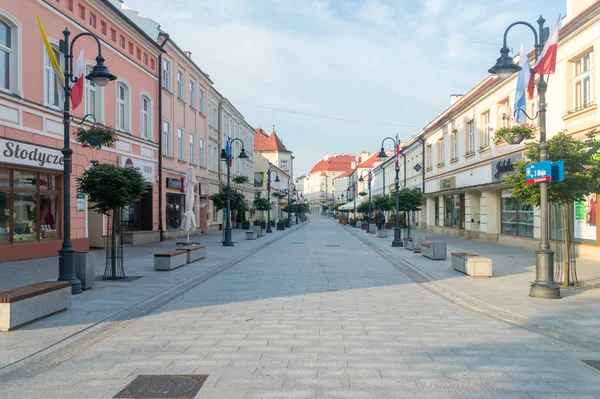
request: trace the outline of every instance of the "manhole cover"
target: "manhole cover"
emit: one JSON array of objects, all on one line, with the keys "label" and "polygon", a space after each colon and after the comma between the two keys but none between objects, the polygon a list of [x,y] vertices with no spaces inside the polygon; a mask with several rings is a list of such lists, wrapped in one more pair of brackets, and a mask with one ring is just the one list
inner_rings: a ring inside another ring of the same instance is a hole
[{"label": "manhole cover", "polygon": [[599,370],[600,370],[600,360],[582,360],[582,361],[590,366]]},{"label": "manhole cover", "polygon": [[190,398],[194,398],[208,377],[208,375],[139,375],[113,398],[159,399],[162,398],[178,398],[183,399]]}]

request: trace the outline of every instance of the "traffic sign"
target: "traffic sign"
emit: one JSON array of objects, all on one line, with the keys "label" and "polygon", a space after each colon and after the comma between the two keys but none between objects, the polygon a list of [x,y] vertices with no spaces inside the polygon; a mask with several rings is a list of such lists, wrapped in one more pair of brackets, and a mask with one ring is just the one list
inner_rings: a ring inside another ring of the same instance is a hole
[{"label": "traffic sign", "polygon": [[549,161],[537,162],[539,163],[531,164],[526,166],[526,183],[529,184],[551,181],[551,162]]},{"label": "traffic sign", "polygon": [[551,165],[551,182],[556,182],[563,181],[564,179],[564,161],[562,160],[560,161],[552,162]]}]

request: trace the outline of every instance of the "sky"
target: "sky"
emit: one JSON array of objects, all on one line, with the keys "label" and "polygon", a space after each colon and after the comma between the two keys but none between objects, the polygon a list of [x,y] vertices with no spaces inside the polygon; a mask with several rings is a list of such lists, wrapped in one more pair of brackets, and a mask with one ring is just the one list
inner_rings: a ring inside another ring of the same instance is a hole
[{"label": "sky", "polygon": [[[125,4],[160,23],[161,27],[182,49],[191,51],[193,60],[210,76],[216,88],[235,105],[250,125],[270,132],[273,126],[288,149],[294,152],[294,175],[306,174],[327,153],[355,153],[379,150],[383,138],[398,134],[401,140],[408,140],[450,105],[450,94],[464,94],[489,75],[487,71],[498,58],[505,28],[514,21],[523,20],[535,25],[540,13],[551,27],[558,17],[565,14],[567,0],[221,0],[125,0]],[[527,27],[519,26],[509,32],[507,45],[517,53],[522,42],[529,51],[533,48],[533,35]]]}]

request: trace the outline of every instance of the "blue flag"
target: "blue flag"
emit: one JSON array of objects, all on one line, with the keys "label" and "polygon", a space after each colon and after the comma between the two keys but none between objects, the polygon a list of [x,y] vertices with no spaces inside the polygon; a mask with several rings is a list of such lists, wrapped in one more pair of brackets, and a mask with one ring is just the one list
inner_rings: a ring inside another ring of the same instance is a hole
[{"label": "blue flag", "polygon": [[225,150],[227,159],[229,159],[231,155],[231,144],[230,139],[228,136],[226,142],[226,146]]},{"label": "blue flag", "polygon": [[[530,76],[530,65],[528,61],[527,55],[524,51],[523,44],[521,44],[520,53],[520,59],[519,64],[522,68],[519,72],[517,79],[517,83],[514,106],[515,112],[515,120],[517,124],[524,125],[527,121],[527,117],[525,113],[526,107],[526,91]],[[535,117],[532,114],[531,117]]]}]

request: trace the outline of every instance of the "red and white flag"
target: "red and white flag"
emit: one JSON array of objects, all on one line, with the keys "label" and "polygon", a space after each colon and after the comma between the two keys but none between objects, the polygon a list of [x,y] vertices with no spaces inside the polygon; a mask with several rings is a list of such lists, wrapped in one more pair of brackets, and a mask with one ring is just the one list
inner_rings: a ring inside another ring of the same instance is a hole
[{"label": "red and white flag", "polygon": [[398,139],[398,135],[396,135],[395,146],[395,153],[396,159],[395,163],[397,167],[399,165],[400,149],[400,143]]},{"label": "red and white flag", "polygon": [[538,56],[538,60],[533,67],[534,74],[531,74],[529,79],[527,91],[530,100],[533,98],[535,85],[535,74],[537,74],[543,75],[554,74],[556,68],[557,48],[559,37],[560,16],[559,16],[545,44],[541,54]]},{"label": "red and white flag", "polygon": [[85,65],[84,50],[82,49],[77,59],[73,72],[73,76],[77,78],[76,82],[71,84],[71,95],[72,109],[76,109],[81,102],[83,97],[84,81]]}]

